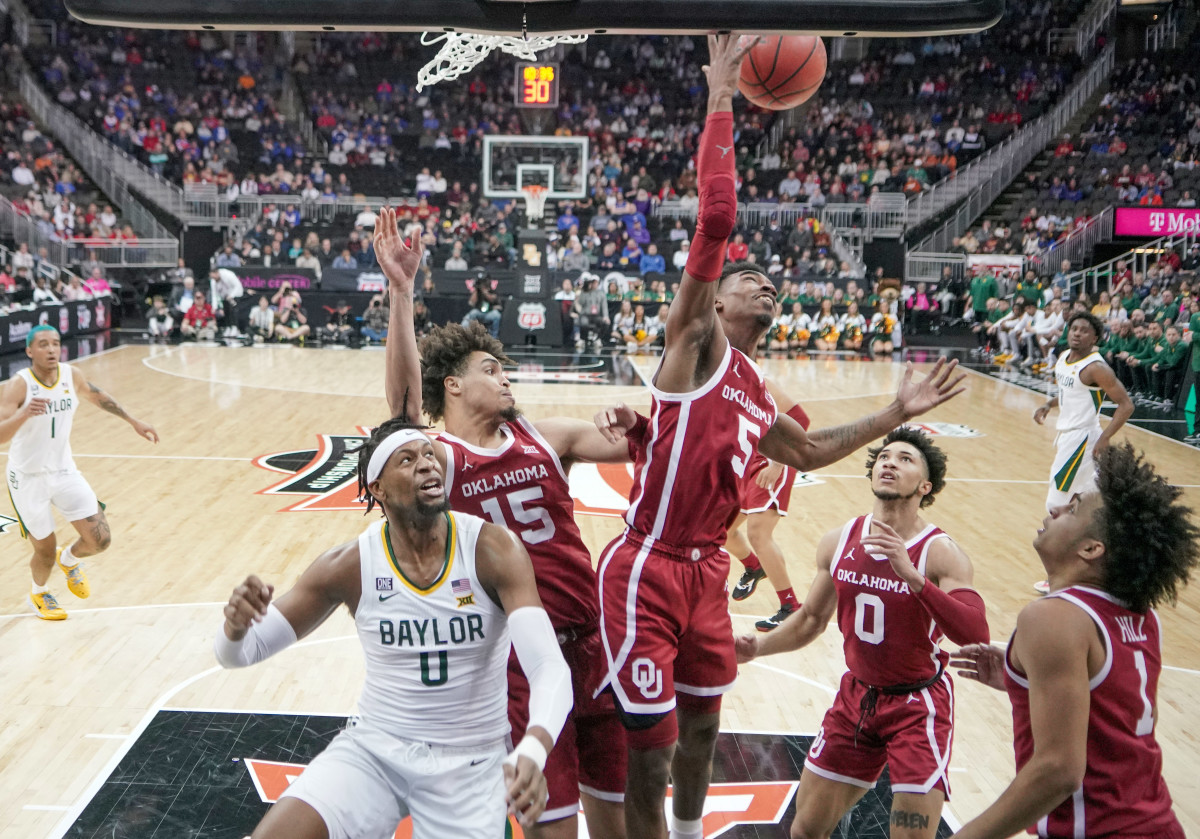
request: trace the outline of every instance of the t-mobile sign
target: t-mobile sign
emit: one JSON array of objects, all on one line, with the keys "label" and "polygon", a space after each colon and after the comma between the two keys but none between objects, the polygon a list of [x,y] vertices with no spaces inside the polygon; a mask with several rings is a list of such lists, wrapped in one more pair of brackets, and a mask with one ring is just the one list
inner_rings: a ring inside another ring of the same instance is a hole
[{"label": "t-mobile sign", "polygon": [[1114,234],[1117,236],[1148,237],[1154,238],[1181,233],[1200,233],[1200,209],[1176,209],[1131,207],[1133,208],[1117,208],[1115,212]]}]

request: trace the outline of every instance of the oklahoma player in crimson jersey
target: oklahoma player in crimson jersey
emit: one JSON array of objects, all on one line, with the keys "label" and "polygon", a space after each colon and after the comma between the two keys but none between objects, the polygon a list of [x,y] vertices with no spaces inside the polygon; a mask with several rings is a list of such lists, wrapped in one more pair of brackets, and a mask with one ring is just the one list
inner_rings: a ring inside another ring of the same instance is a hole
[{"label": "oklahoma player in crimson jersey", "polygon": [[821,635],[835,609],[849,668],[808,754],[796,799],[796,815],[790,833],[796,839],[827,839],[843,816],[876,782],[887,763],[892,784],[891,838],[933,839],[949,792],[948,771],[953,735],[953,686],[945,668],[949,657],[938,645],[944,634],[957,644],[987,642],[988,628],[982,599],[971,587],[974,572],[967,556],[941,531],[918,515],[944,486],[946,457],[923,432],[901,427],[887,435],[879,448],[870,449],[867,467],[876,499],[873,514],[854,519],[823,537],[817,548],[817,574],[801,610],[768,636],[744,635],[737,642],[738,662],[803,647]]},{"label": "oklahoma player in crimson jersey", "polygon": [[1126,444],[1096,454],[1098,490],[1074,495],[1066,505],[1053,508],[1033,543],[1048,574],[1050,594],[1022,609],[1007,647],[972,645],[954,654],[951,663],[962,675],[1008,692],[1012,703],[1017,776],[997,801],[955,835],[969,839],[1009,837],[1024,829],[1045,838],[1185,839],[1162,774],[1162,755],[1155,738],[1157,684],[1162,665],[1160,623],[1152,607],[1164,601],[1174,602],[1177,589],[1186,583],[1200,556],[1200,533],[1191,522],[1192,510],[1177,502],[1181,494]]},{"label": "oklahoma player in crimson jersey", "polygon": [[697,226],[679,291],[665,327],[664,353],[652,384],[652,412],[645,421],[623,406],[596,419],[615,443],[628,431],[639,442],[626,531],[603,552],[600,568],[602,632],[609,669],[607,681],[628,734],[629,758],[625,801],[627,834],[638,839],[660,839],[667,834],[663,804],[669,776],[673,784],[670,839],[698,839],[719,723],[720,696],[732,686],[737,670],[726,592],[729,560],[721,545],[739,506],[739,483],[758,448],[770,459],[807,471],[832,463],[914,416],[959,393],[953,365],[939,361],[925,381],[913,384],[909,367],[892,406],[856,422],[810,435],[792,418],[780,415],[752,356],[774,317],[777,290],[759,266],[747,262],[724,267],[724,252],[737,217],[731,108],[742,58],[756,40],[709,36],[708,114],[697,157],[700,203]]},{"label": "oklahoma player in crimson jersey", "polygon": [[[527,832],[536,839],[576,839],[581,797],[590,835],[599,839],[620,839],[624,836],[625,738],[610,696],[593,697],[607,669],[598,631],[600,610],[591,558],[574,520],[566,473],[573,461],[629,462],[630,454],[627,442],[610,443],[587,421],[557,417],[532,423],[520,415],[503,369],[503,345],[477,323],[467,330],[456,324],[435,328],[417,348],[412,315],[413,282],[422,250],[418,239],[410,248],[397,231],[395,210],[383,208],[376,225],[375,249],[391,289],[387,385],[388,400],[394,413],[443,419],[446,431],[434,439],[435,454],[444,467],[446,492],[452,509],[480,516],[509,529],[522,540],[533,565],[538,590],[573,676],[575,706],[544,767],[550,798],[536,828]],[[524,735],[528,716],[529,685],[514,655],[509,660],[509,715],[514,743]]]}]

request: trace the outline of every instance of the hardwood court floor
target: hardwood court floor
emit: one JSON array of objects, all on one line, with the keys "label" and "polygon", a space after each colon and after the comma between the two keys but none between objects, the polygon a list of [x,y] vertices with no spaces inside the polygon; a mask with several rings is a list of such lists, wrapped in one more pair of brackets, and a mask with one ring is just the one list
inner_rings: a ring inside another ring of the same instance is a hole
[{"label": "hardwood court floor", "polygon": [[[151,447],[123,423],[84,405],[77,418],[73,444],[79,466],[107,506],[115,540],[107,554],[87,564],[94,595],[85,604],[69,595],[60,576],[51,585],[72,617],[58,625],[39,621],[26,612],[28,549],[12,528],[0,540],[0,837],[61,836],[147,721],[161,708],[345,714],[352,713],[363,670],[351,620],[343,612],[295,649],[252,669],[228,673],[215,666],[210,647],[229,590],[251,571],[284,590],[322,549],[353,538],[366,523],[358,511],[281,511],[313,496],[260,494],[288,477],[251,462],[273,452],[310,452],[272,462],[278,471],[303,467],[323,435],[350,435],[385,418],[382,352],[130,346],[77,362],[90,379],[110,390],[132,413],[156,425],[163,442]],[[1041,517],[1054,431],[1029,419],[1043,397],[981,375],[970,375],[968,392],[925,419],[974,428],[983,436],[938,438],[950,457],[950,483],[926,515],[952,535],[972,558],[995,640],[1005,640],[1041,571],[1030,543]],[[724,728],[748,731],[814,733],[844,668],[837,629],[831,629],[808,649],[747,666],[724,707]],[[1200,731],[1192,700],[1200,689],[1200,585],[1192,586],[1175,609],[1163,609],[1165,670],[1160,683],[1158,736],[1166,759],[1166,775],[1186,831],[1200,836]],[[951,815],[961,823],[994,799],[1013,777],[1010,712],[1004,695],[959,679]],[[898,365],[866,362],[768,360],[766,372],[802,401],[817,428],[846,421],[888,404],[902,371]],[[813,575],[812,549],[821,534],[872,507],[861,452],[816,474],[818,482],[794,489],[791,514],[776,531],[801,597]],[[645,409],[649,400],[643,387],[533,382],[547,372],[524,363],[514,384],[519,403],[532,418],[563,414],[588,418],[601,406],[620,399]],[[1132,427],[1125,431],[1200,508],[1200,452]],[[585,466],[573,478],[590,507],[611,507],[623,476]],[[594,555],[620,530],[620,520],[611,514],[580,516],[581,529]],[[766,584],[752,599],[732,606],[739,631],[777,607]],[[647,374],[655,363],[647,357],[634,363]],[[560,370],[567,379],[587,379],[577,371]]]}]

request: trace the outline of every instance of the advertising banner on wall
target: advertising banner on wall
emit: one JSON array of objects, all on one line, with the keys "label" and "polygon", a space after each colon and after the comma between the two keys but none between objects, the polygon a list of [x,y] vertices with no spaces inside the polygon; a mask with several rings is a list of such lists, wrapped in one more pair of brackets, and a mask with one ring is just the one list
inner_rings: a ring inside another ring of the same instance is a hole
[{"label": "advertising banner on wall", "polygon": [[1114,235],[1131,237],[1154,238],[1183,233],[1200,233],[1200,209],[1193,208],[1179,209],[1156,207],[1120,207],[1115,210]]},{"label": "advertising banner on wall", "polygon": [[969,254],[968,259],[968,270],[971,275],[983,273],[990,273],[998,277],[1009,277],[1015,280],[1022,276],[1024,264],[1024,257],[1020,255],[988,254]]}]

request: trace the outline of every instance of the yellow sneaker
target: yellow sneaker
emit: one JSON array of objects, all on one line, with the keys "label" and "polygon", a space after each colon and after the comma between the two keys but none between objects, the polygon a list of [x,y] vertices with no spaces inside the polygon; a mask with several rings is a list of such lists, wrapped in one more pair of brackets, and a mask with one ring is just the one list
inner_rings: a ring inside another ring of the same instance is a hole
[{"label": "yellow sneaker", "polygon": [[90,588],[87,577],[80,563],[70,568],[63,565],[60,558],[64,548],[60,547],[56,553],[56,563],[66,576],[68,587],[72,594],[81,599],[87,599],[90,595]]},{"label": "yellow sneaker", "polygon": [[53,621],[59,621],[67,619],[68,615],[57,603],[52,594],[47,592],[39,594],[30,594],[30,604],[40,619]]}]

